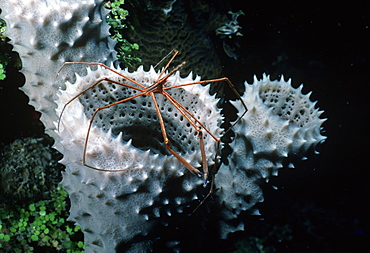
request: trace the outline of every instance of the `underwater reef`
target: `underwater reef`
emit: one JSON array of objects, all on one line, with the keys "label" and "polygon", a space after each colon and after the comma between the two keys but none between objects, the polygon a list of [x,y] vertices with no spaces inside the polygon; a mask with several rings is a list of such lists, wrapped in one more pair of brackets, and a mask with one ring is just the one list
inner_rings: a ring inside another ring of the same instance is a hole
[{"label": "underwater reef", "polygon": [[2,193],[1,198],[1,202],[10,204],[31,203],[42,199],[49,198],[51,193],[56,192],[54,191],[61,179],[60,171],[64,167],[57,162],[61,157],[60,153],[51,148],[51,141],[46,138],[41,138],[37,139],[31,138],[26,138],[22,140],[17,140],[2,149],[0,160],[0,188]]},{"label": "underwater reef", "polygon": [[[65,61],[92,61],[106,63],[110,68],[113,61],[117,65],[117,58],[113,49],[116,43],[108,38],[108,27],[104,20],[105,11],[101,11],[101,3],[81,6],[82,12],[76,5],[64,6],[67,14],[54,19],[54,23],[46,23],[45,35],[51,30],[56,34],[65,33],[60,27],[68,27],[68,22],[78,20],[84,29],[74,26],[69,31],[74,36],[55,41],[59,46],[50,51],[44,49],[56,45],[54,40],[48,45],[47,37],[40,37],[46,47],[31,49],[18,44],[23,66],[23,72],[26,76],[26,85],[22,89],[30,96],[32,105],[43,114],[42,120],[46,127],[46,132],[56,140],[55,147],[65,155],[61,162],[67,166],[62,183],[69,193],[72,203],[70,220],[77,222],[84,229],[87,251],[108,252],[116,250],[137,252],[164,247],[177,251],[201,242],[203,227],[215,227],[214,237],[226,238],[235,231],[242,231],[245,225],[240,220],[241,213],[259,213],[253,206],[264,199],[259,184],[277,173],[277,169],[283,167],[281,160],[288,156],[300,156],[325,139],[320,133],[323,120],[318,119],[320,114],[308,97],[299,91],[296,96],[272,87],[272,83],[291,84],[286,80],[275,81],[265,76],[260,80],[256,79],[254,86],[264,82],[268,88],[255,89],[249,97],[241,97],[247,105],[248,111],[232,130],[238,136],[230,146],[233,152],[228,165],[222,164],[214,180],[215,191],[193,216],[183,218],[194,210],[210,190],[201,186],[205,181],[194,176],[174,157],[169,156],[161,141],[161,129],[153,130],[153,125],[159,125],[158,119],[147,119],[156,112],[141,100],[122,105],[118,111],[124,111],[127,115],[106,111],[94,121],[91,131],[91,142],[84,152],[84,142],[89,120],[96,108],[113,102],[117,97],[135,93],[118,89],[109,82],[83,94],[69,105],[63,117],[59,118],[64,105],[83,89],[96,80],[107,77],[114,81],[116,77],[110,70],[80,65],[66,66],[56,79],[43,72],[57,73]],[[174,108],[158,100],[165,105],[161,110],[165,115],[165,122],[170,126],[169,135],[177,137],[171,140],[177,151],[186,157],[186,153],[190,153],[194,167],[201,168],[202,158],[199,154],[199,139],[191,137],[189,145],[180,145],[187,136],[183,133],[191,131],[186,122],[173,115]],[[197,104],[191,112],[197,117],[198,113],[205,113],[214,108],[213,113],[217,112],[216,102],[206,89],[199,88],[200,92],[180,89],[179,94],[171,94],[188,108],[192,103]],[[121,73],[146,87],[158,80],[159,71],[139,69],[135,72],[116,68]],[[213,120],[207,114],[198,114],[205,126],[212,124],[218,128],[208,128],[220,138],[222,119]],[[42,49],[38,59],[51,59],[53,63],[41,68],[29,65],[26,55],[36,54]],[[85,153],[89,161],[97,168],[110,166],[120,168],[127,171],[113,172],[96,171],[83,165],[81,160]],[[198,81],[198,77],[189,76],[184,82],[178,72],[169,79],[169,85]],[[212,168],[215,146],[213,141],[206,141],[207,162]],[[99,40],[89,40],[89,36],[95,38],[96,34],[91,34],[86,16],[96,21]],[[181,230],[191,230],[197,228],[196,235],[184,236],[179,232],[169,235],[164,231]],[[101,46],[105,56],[88,54],[97,45]],[[180,48],[180,57],[200,59],[186,53],[193,51]],[[298,147],[298,151],[282,151],[281,146]],[[233,104],[242,116],[245,109],[240,107],[240,101]],[[145,61],[148,57],[139,56],[145,66],[152,64]],[[12,34],[10,25],[9,37],[16,41],[16,32]],[[287,103],[282,105],[273,101],[285,99]],[[248,161],[239,169],[239,159]],[[162,57],[170,50],[153,54]],[[237,85],[246,89],[251,85],[246,83]],[[159,16],[168,15],[161,10],[156,11]],[[174,2],[170,14],[179,6]],[[193,64],[190,60],[185,66],[191,69]],[[42,28],[42,23],[36,23],[36,30]],[[139,48],[146,48],[145,43],[139,42]],[[197,97],[206,97],[207,102],[200,101]],[[311,122],[315,131],[307,130]],[[266,157],[272,153],[271,161],[266,161]],[[308,124],[298,122],[303,117]],[[120,224],[112,219],[125,220]],[[60,119],[61,130],[56,129]],[[224,23],[220,22],[214,28],[218,28]],[[24,47],[31,51],[24,53]],[[140,225],[133,229],[140,219]],[[306,115],[316,115],[312,119]],[[37,22],[44,19],[38,16]],[[214,78],[220,75],[209,74]],[[288,132],[293,135],[287,139]],[[270,141],[265,149],[266,140]],[[148,141],[152,137],[154,144]],[[130,207],[132,211],[124,213]],[[87,54],[81,54],[85,49]],[[159,60],[153,60],[153,65]],[[183,100],[181,96],[189,97]],[[188,244],[192,240],[196,242]]]},{"label": "underwater reef", "polygon": [[61,157],[61,154],[51,147],[52,141],[50,137],[45,136],[42,138],[25,138],[22,140],[17,140],[10,144],[3,147],[1,152],[0,161],[0,168],[1,172],[0,181],[1,196],[0,215],[0,246],[1,252],[40,252],[40,250],[47,250],[71,252],[82,252],[84,247],[81,230],[79,227],[70,222],[66,221],[68,214],[69,204],[67,192],[58,184],[62,178],[60,172],[64,167],[57,162]]}]

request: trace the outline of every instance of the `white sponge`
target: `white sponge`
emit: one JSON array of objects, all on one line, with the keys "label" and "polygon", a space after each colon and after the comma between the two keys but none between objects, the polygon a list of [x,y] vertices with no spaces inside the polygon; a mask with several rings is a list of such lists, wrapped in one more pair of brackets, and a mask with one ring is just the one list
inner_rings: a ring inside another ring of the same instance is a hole
[{"label": "white sponge", "polygon": [[[89,166],[109,171],[98,171],[82,165],[83,152],[90,119],[95,109],[134,95],[141,92],[108,81],[104,81],[67,105],[61,119],[59,131],[55,132],[62,141],[54,145],[64,156],[60,162],[66,165],[62,183],[69,193],[71,200],[70,220],[76,221],[85,231],[85,242],[90,252],[114,252],[114,247],[120,242],[126,242],[139,234],[145,235],[153,224],[163,219],[163,211],[167,209],[166,215],[171,216],[174,209],[182,213],[182,208],[193,200],[197,199],[196,190],[203,183],[202,179],[191,174],[181,162],[172,155],[165,147],[157,114],[151,96],[142,96],[100,111],[93,122],[87,147],[87,157],[86,162]],[[157,100],[172,148],[194,167],[200,169],[201,160],[200,141],[198,134],[181,113],[168,100],[157,94]],[[168,93],[204,124],[211,133],[220,139],[222,116],[216,106],[218,100],[208,94],[209,88],[197,84],[166,90]],[[59,116],[65,104],[81,91],[89,87],[98,80],[105,78],[137,87],[139,86],[105,68],[99,67],[96,71],[87,70],[87,76],[77,76],[74,84],[67,82],[65,90],[60,90],[56,102],[58,106],[57,112]],[[120,73],[146,87],[150,86],[158,79],[159,73],[152,68],[147,72],[141,67],[132,74],[126,70],[116,69]],[[214,164],[217,142],[203,130],[204,134],[203,139],[208,165]],[[200,81],[199,77],[192,79],[190,75],[186,78],[181,78],[178,72],[167,79],[166,87]],[[179,188],[178,194],[171,194],[173,187]],[[173,181],[178,182],[174,186]]]},{"label": "white sponge", "polygon": [[[253,84],[245,83],[245,92],[242,99],[248,108],[247,112],[233,128],[235,139],[230,145],[233,151],[229,159],[229,165],[221,167],[215,178],[215,186],[220,189],[217,193],[220,203],[225,207],[223,216],[233,220],[238,217],[239,213],[245,210],[252,210],[255,204],[264,200],[259,185],[261,179],[268,181],[271,175],[277,175],[279,169],[283,167],[283,160],[290,155],[304,156],[308,149],[327,139],[320,132],[322,123],[326,120],[318,118],[324,112],[314,108],[316,103],[309,100],[309,94],[302,95],[302,85],[296,89],[291,86],[291,80],[284,81],[283,76],[280,81],[271,81],[269,77],[264,74],[261,81],[255,77]],[[239,110],[239,117],[246,111],[239,100],[232,104]],[[230,226],[225,226],[224,237],[231,230]]]}]

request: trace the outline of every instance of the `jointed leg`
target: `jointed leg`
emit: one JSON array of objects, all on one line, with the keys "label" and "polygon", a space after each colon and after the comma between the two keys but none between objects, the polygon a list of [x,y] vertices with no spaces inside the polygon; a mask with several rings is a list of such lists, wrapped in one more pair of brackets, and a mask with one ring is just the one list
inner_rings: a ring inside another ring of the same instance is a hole
[{"label": "jointed leg", "polygon": [[[210,131],[185,108],[181,105],[172,97],[166,92],[163,92],[162,95],[168,99],[175,107],[186,119],[193,127],[198,133],[198,135],[200,142],[200,147],[202,160],[203,174],[203,175],[205,182],[207,181],[208,173],[208,168],[206,156],[204,146],[203,133],[202,129],[197,126],[191,119],[188,115],[189,115],[197,121],[203,128],[207,130],[207,132],[217,141],[215,142],[219,142],[219,141],[215,136],[210,133]],[[190,169],[185,163],[184,165],[192,172],[195,168],[189,164],[188,165],[192,167]],[[174,152],[171,148],[170,150],[168,143],[166,146],[172,154]],[[162,129],[162,133],[166,134],[163,124],[164,133]],[[173,154],[177,157],[180,156],[177,154]],[[156,105],[156,100],[155,103]]]},{"label": "jointed leg", "polygon": [[162,71],[158,77],[157,81],[158,79],[159,81],[161,77],[168,68],[169,66],[175,58],[179,52],[178,50],[174,49],[173,49],[163,58],[162,59],[162,60],[157,63],[154,68],[155,68],[166,58],[171,54],[174,53],[174,54],[168,62],[165,67]]},{"label": "jointed leg", "polygon": [[58,122],[58,132],[60,127],[60,122],[63,114],[67,106],[68,105],[77,98],[84,93],[89,90],[93,88],[97,85],[104,81],[108,81],[109,82],[114,83],[121,86],[134,89],[141,92],[144,92],[144,90],[116,81],[110,79],[106,77],[99,80],[93,84],[76,95],[65,104],[59,117]]},{"label": "jointed leg", "polygon": [[[164,124],[164,123],[159,107],[154,94],[153,93],[149,94],[151,95],[156,111],[158,115],[158,118],[160,125],[162,133],[162,134],[166,148],[186,167],[190,172],[200,177],[202,174],[199,170],[195,168],[186,161],[185,159],[172,149],[171,149],[169,140],[167,134]],[[202,161],[206,159],[202,157]],[[187,116],[183,114],[185,118]],[[204,153],[204,146],[203,148],[202,147]],[[201,139],[203,139],[202,136]]]},{"label": "jointed leg", "polygon": [[[206,182],[205,182],[204,186],[206,186],[206,183],[210,181],[211,181],[210,189],[208,193],[207,194],[197,206],[192,212],[190,215],[194,214],[198,209],[206,200],[212,193],[213,192],[214,182],[214,176],[216,172],[214,173],[210,173],[210,175],[211,179]],[[215,168],[216,167],[216,163],[218,155],[219,148],[220,142],[217,143],[215,158],[215,163],[213,167]],[[214,168],[213,171],[215,170]]]},{"label": "jointed leg", "polygon": [[226,81],[229,85],[230,87],[233,91],[238,97],[242,103],[242,104],[245,109],[245,110],[241,116],[235,121],[229,129],[225,131],[224,135],[229,131],[230,131],[232,127],[233,127],[239,122],[241,118],[243,118],[248,109],[244,101],[242,100],[240,95],[231,82],[227,77],[223,77],[223,78],[214,79],[210,80],[206,80],[195,82],[184,84],[176,85],[162,88],[164,89],[162,90],[167,90],[175,88],[193,85],[198,84],[208,83],[222,81]]},{"label": "jointed leg", "polygon": [[[179,107],[180,107],[183,112],[187,114],[191,117],[204,129],[205,129],[208,134],[217,142],[221,141],[215,137],[205,126],[202,122],[201,122],[191,113],[181,104],[176,100],[169,94],[167,92],[163,91],[163,96],[165,96],[171,103],[175,104],[176,108]],[[181,110],[179,109],[178,109],[179,111]]]},{"label": "jointed leg", "polygon": [[120,76],[134,83],[143,89],[147,88],[146,87],[132,79],[126,76],[111,68],[105,65],[105,64],[93,62],[65,62],[60,69],[57,74],[57,76],[59,75],[63,68],[67,65],[78,64],[89,65],[93,65],[100,66],[107,69]]},{"label": "jointed leg", "polygon": [[[245,110],[241,116],[236,120],[230,128],[224,132],[224,136],[235,124],[237,124],[240,119],[244,116],[247,111],[247,107],[244,102],[241,98],[240,94],[237,91],[234,86],[228,78],[224,77],[224,78],[215,79],[211,80],[206,80],[195,82],[184,84],[176,85],[168,87],[164,87],[163,90],[162,94],[181,112],[194,127],[196,129],[200,129],[184,114],[186,114],[193,118],[205,131],[213,137],[219,146],[220,139],[218,139],[209,131],[207,127],[206,127],[192,114],[181,104],[165,91],[173,88],[177,88],[187,86],[198,84],[215,82],[222,81],[226,81],[235,94],[239,97],[242,103]],[[207,165],[204,165],[205,157],[204,159],[205,155],[204,153],[204,158],[202,153],[202,155],[204,172],[205,176],[205,180],[207,180],[207,178],[208,170]],[[204,144],[201,143],[201,152],[204,152]],[[202,137],[201,140],[203,142]],[[218,150],[215,151],[218,152]]]},{"label": "jointed leg", "polygon": [[[112,171],[107,169],[102,169],[91,166],[87,164],[86,163],[86,158],[87,146],[93,121],[98,112],[104,109],[106,109],[112,107],[112,106],[120,104],[132,99],[146,94],[143,92],[138,94],[137,94],[130,97],[102,107],[97,108],[91,117],[88,128],[88,132],[87,132],[84,146],[83,155],[82,161],[83,165],[96,170],[101,171]],[[114,170],[117,171],[124,171],[122,170]]]},{"label": "jointed leg", "polygon": [[[163,75],[168,68],[179,52],[178,50],[174,49],[172,49],[169,53],[158,62],[154,67],[155,68],[162,62],[171,54],[174,53],[174,54],[168,62],[160,74],[157,79],[156,84],[160,84],[163,85],[163,81],[167,80],[169,76],[170,76],[184,66],[187,62],[185,61],[178,65],[165,76],[162,78]],[[154,83],[152,86],[156,86]]]}]

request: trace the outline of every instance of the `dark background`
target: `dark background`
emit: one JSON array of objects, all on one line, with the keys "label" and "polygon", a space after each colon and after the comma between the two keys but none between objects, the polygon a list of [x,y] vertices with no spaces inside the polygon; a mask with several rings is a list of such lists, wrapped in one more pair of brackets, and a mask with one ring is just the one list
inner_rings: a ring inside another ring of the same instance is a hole
[{"label": "dark background", "polygon": [[[215,37],[213,39],[223,66],[223,73],[235,82],[240,84],[245,80],[251,83],[255,74],[261,79],[262,73],[271,74],[272,78],[280,78],[280,74],[292,79],[293,87],[304,83],[304,94],[313,91],[310,99],[319,101],[317,106],[326,112],[321,116],[328,119],[323,125],[327,139],[319,148],[320,155],[309,154],[308,160],[295,162],[296,169],[282,169],[277,177],[271,179],[269,183],[263,185],[265,201],[258,206],[262,215],[257,217],[245,216],[246,231],[234,234],[224,246],[225,251],[235,250],[234,242],[254,237],[261,238],[264,247],[282,252],[369,252],[370,229],[369,206],[370,198],[368,149],[369,131],[369,108],[368,104],[370,92],[369,35],[369,1],[235,1],[226,1],[226,7],[235,12],[242,9],[246,15],[238,18],[244,36],[238,39],[238,61],[230,58],[223,52],[221,40]],[[7,68],[7,80],[0,82],[0,103],[1,109],[0,144],[7,144],[18,138],[41,135],[44,127],[38,120],[39,114],[31,107],[27,105],[28,99],[18,88],[24,84],[24,77],[15,69]],[[208,1],[214,5],[225,6],[225,1],[221,4],[216,1]],[[1,51],[7,51],[8,45],[2,45]],[[277,186],[278,190],[274,190],[271,186]]]},{"label": "dark background", "polygon": [[[237,62],[227,57],[223,57],[224,73],[237,83],[246,79],[250,84],[255,73],[260,79],[263,73],[271,74],[272,78],[279,78],[282,73],[287,78],[292,78],[292,83],[296,88],[303,82],[305,94],[312,90],[311,100],[318,100],[317,106],[326,112],[321,116],[328,119],[323,125],[327,139],[319,148],[320,155],[309,155],[309,159],[305,161],[295,162],[296,169],[282,169],[277,177],[272,179],[264,188],[265,202],[259,205],[261,216],[256,218],[247,217],[246,235],[266,238],[266,244],[270,243],[280,252],[370,252],[370,222],[369,215],[370,207],[369,164],[367,158],[369,151],[369,110],[368,101],[370,80],[369,75],[370,65],[369,48],[370,42],[369,1],[256,1],[245,3],[235,1],[230,3],[234,12],[241,8],[246,15],[238,18],[244,35],[241,41],[240,60]],[[277,236],[265,237],[270,232],[280,232],[283,238],[283,226],[291,228],[291,238],[286,236],[283,240]],[[271,185],[277,186],[279,190],[272,190]]]}]

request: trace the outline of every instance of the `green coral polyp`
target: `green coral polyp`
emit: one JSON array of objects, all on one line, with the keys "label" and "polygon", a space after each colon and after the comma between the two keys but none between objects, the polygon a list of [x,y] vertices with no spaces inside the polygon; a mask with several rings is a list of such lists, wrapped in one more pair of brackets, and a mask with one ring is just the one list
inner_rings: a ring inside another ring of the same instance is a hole
[{"label": "green coral polyp", "polygon": [[0,210],[0,251],[7,251],[11,250],[15,252],[34,252],[37,247],[49,248],[57,251],[64,249],[68,252],[82,252],[85,246],[82,241],[73,241],[77,233],[81,232],[81,228],[66,221],[67,213],[66,203],[67,193],[60,185],[57,188],[57,192],[52,194],[52,200],[43,200],[29,205],[25,208],[20,208],[15,211],[4,208]]},{"label": "green coral polyp", "polygon": [[0,64],[0,80],[4,80],[6,77],[4,68],[3,64]]},{"label": "green coral polyp", "polygon": [[115,1],[110,1],[105,4],[105,7],[111,11],[107,18],[107,22],[110,24],[112,32],[111,38],[118,42],[115,47],[117,52],[117,56],[121,62],[122,66],[126,67],[130,67],[137,64],[141,62],[141,59],[135,56],[135,51],[139,49],[139,45],[136,43],[131,43],[124,38],[123,38],[122,34],[125,33],[125,29],[129,28],[131,30],[135,29],[131,26],[127,26],[126,22],[126,18],[129,14],[127,10],[120,8],[124,4],[124,0],[113,0]]}]

